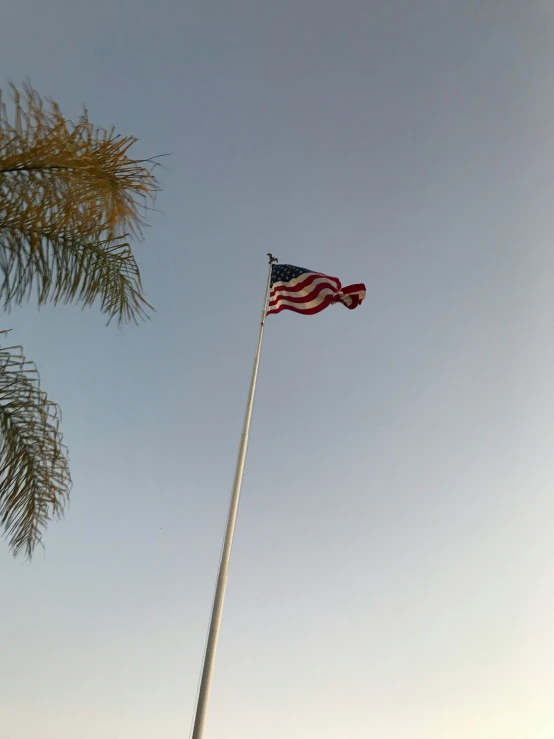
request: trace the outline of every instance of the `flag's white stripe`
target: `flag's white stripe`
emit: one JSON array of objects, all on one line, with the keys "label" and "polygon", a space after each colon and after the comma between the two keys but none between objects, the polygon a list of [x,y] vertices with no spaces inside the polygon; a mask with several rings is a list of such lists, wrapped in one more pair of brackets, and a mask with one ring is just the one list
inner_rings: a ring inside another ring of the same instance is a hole
[{"label": "flag's white stripe", "polygon": [[[299,277],[286,282],[275,282],[271,288],[272,292],[276,288],[286,287],[291,289],[300,284],[313,275],[319,273],[304,273]],[[340,289],[340,283],[338,280],[328,276],[321,275],[310,283],[310,286],[324,283],[336,285],[336,289]],[[283,294],[287,291],[282,291],[281,294]]]},{"label": "flag's white stripe", "polygon": [[[335,281],[332,281],[325,277],[323,277],[315,280],[301,290],[279,290],[278,294],[271,293],[269,301],[283,297],[297,297],[306,296],[312,293],[316,289],[318,285],[325,285],[334,284]],[[272,292],[276,286],[285,285],[288,287],[292,283],[276,283],[272,288]],[[338,286],[333,290],[337,293]]]},{"label": "flag's white stripe", "polygon": [[341,301],[346,302],[350,305],[355,300],[353,299],[357,298],[361,301],[365,300],[366,294],[366,290],[361,290],[353,293],[348,293],[341,296]]},{"label": "flag's white stripe", "polygon": [[334,296],[337,292],[332,289],[324,289],[319,293],[317,297],[310,301],[306,302],[295,302],[284,299],[278,299],[277,302],[269,307],[269,311],[275,310],[283,306],[290,306],[300,310],[308,310],[321,304],[327,296]]}]

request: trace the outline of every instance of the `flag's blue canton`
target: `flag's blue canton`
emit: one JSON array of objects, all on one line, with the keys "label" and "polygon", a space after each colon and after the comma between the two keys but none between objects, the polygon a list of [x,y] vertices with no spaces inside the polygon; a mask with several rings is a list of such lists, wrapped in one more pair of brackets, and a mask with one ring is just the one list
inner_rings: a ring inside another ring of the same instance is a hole
[{"label": "flag's blue canton", "polygon": [[296,278],[305,273],[310,273],[313,271],[291,265],[283,264],[274,264],[272,268],[271,287],[277,282],[288,282]]}]

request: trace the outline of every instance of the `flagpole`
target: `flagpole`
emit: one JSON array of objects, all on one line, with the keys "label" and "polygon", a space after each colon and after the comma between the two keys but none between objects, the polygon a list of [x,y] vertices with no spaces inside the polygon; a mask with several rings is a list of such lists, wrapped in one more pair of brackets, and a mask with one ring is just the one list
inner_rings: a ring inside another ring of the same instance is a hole
[{"label": "flagpole", "polygon": [[269,253],[269,268],[259,333],[244,421],[228,515],[226,529],[213,604],[198,696],[191,739],[203,739],[207,707],[212,678],[223,607],[231,551],[238,509],[249,436],[261,351],[273,263],[279,260]]}]

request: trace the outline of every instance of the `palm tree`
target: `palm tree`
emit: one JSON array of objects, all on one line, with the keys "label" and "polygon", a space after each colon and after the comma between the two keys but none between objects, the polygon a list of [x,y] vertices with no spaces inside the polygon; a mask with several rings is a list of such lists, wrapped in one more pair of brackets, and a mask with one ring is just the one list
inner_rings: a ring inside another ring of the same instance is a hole
[{"label": "palm tree", "polygon": [[[0,299],[5,310],[31,299],[44,303],[74,302],[86,307],[98,303],[104,315],[121,323],[137,322],[147,316],[150,307],[144,298],[139,269],[130,247],[130,236],[140,236],[147,208],[158,189],[152,161],[132,159],[128,152],[137,139],[93,126],[86,111],[75,124],[67,121],[54,101],[44,102],[29,85],[20,89],[11,85],[12,117],[0,94]],[[15,556],[21,552],[31,557],[50,519],[62,515],[70,493],[71,483],[67,452],[59,428],[60,410],[42,391],[35,366],[25,358],[20,347],[0,346],[0,529]]]}]

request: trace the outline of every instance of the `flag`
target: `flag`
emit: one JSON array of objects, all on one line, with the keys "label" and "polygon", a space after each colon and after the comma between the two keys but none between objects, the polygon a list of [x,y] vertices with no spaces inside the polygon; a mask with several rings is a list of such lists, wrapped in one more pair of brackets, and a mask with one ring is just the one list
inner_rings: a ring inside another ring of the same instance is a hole
[{"label": "flag", "polygon": [[285,309],[305,314],[316,314],[332,304],[341,303],[349,309],[353,309],[360,305],[366,295],[366,289],[364,284],[356,284],[343,287],[337,278],[295,266],[284,264],[274,264],[272,268],[269,299],[267,315],[278,313]]}]

